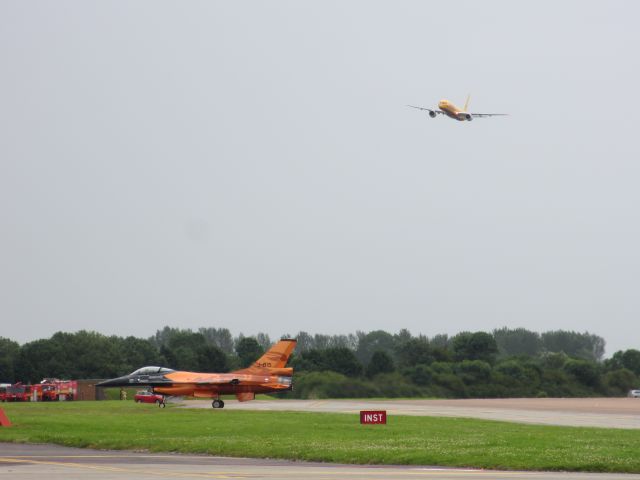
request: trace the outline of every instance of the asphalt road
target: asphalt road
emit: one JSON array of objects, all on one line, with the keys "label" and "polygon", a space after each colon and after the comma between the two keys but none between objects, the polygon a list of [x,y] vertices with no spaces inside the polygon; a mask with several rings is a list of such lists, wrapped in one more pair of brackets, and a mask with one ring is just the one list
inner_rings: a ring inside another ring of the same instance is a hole
[{"label": "asphalt road", "polygon": [[[362,410],[387,410],[388,415],[406,415],[460,417],[475,418],[523,423],[591,427],[631,429],[640,429],[640,398],[568,398],[564,399],[544,398],[542,399],[480,399],[458,400],[288,400],[281,401],[261,400],[240,403],[234,400],[225,400],[225,408],[238,410],[304,411],[311,412],[356,413]],[[196,400],[183,402],[187,408],[211,408],[211,401]]]},{"label": "asphalt road", "polygon": [[92,480],[133,479],[174,479],[193,478],[216,479],[302,479],[306,480],[367,479],[398,480],[403,479],[490,480],[494,479],[531,480],[640,480],[640,475],[497,471],[401,466],[362,466],[251,459],[169,454],[157,454],[79,449],[47,445],[0,444],[0,478],[32,480],[59,480],[88,479]]}]

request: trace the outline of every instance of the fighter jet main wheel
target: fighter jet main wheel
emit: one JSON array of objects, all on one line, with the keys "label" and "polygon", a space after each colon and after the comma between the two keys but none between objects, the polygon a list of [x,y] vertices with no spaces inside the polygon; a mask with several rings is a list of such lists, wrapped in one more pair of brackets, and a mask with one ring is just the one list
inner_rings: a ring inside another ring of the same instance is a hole
[{"label": "fighter jet main wheel", "polygon": [[222,408],[224,407],[224,403],[223,401],[219,399],[215,399],[214,401],[213,399],[212,406],[214,408]]}]

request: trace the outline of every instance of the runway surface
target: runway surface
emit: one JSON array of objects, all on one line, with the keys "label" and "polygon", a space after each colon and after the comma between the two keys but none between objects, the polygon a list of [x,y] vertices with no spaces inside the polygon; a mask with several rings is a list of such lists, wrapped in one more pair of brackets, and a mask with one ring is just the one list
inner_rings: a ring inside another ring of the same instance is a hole
[{"label": "runway surface", "polygon": [[0,478],[12,478],[28,480],[58,480],[81,479],[100,480],[123,479],[177,479],[190,478],[213,479],[303,479],[307,480],[366,479],[383,479],[387,480],[414,479],[478,480],[612,480],[616,479],[640,480],[640,475],[539,472],[520,472],[438,468],[407,466],[363,466],[217,457],[169,454],[157,454],[79,449],[47,445],[0,444]]},{"label": "runway surface", "polygon": [[[225,400],[225,408],[236,410],[261,410],[351,413],[355,414],[361,410],[387,410],[388,415],[406,415],[429,416],[462,417],[536,424],[631,429],[640,429],[640,399],[636,398],[543,398],[541,399],[480,399],[458,400],[285,400],[281,401],[261,400],[240,403],[234,400]],[[211,408],[211,401],[198,400],[183,402],[187,408]]]}]

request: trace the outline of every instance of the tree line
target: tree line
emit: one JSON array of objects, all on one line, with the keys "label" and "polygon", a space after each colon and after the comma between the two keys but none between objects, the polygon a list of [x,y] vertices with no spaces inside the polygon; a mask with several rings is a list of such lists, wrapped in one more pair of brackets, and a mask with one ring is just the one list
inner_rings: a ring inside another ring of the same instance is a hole
[{"label": "tree line", "polygon": [[[625,395],[628,390],[640,387],[640,351],[635,349],[615,352],[611,358],[604,360],[605,340],[594,334],[560,330],[539,333],[523,329],[500,328],[489,332],[462,332],[456,335],[414,336],[406,328],[394,334],[380,330],[344,335],[327,335],[299,332],[295,337],[299,341],[289,364],[295,368],[294,389],[285,396],[297,398],[384,397],[414,397],[429,396],[453,398],[500,397]],[[0,382],[37,382],[46,377],[77,379],[103,379],[124,375],[142,366],[157,365],[182,370],[210,372],[226,372],[249,365],[275,342],[264,332],[253,336],[234,336],[225,328],[182,329],[165,327],[149,338],[107,336],[96,332],[56,333],[49,339],[42,339],[22,344],[0,337]]]}]

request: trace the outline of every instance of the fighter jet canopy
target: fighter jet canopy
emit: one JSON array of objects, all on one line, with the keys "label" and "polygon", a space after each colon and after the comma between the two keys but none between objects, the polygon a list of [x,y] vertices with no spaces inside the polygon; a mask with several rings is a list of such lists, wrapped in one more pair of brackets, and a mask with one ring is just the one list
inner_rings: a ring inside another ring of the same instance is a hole
[{"label": "fighter jet canopy", "polygon": [[139,369],[131,373],[130,375],[145,375],[160,374],[164,374],[174,372],[174,370],[169,368],[154,366],[147,366]]}]

